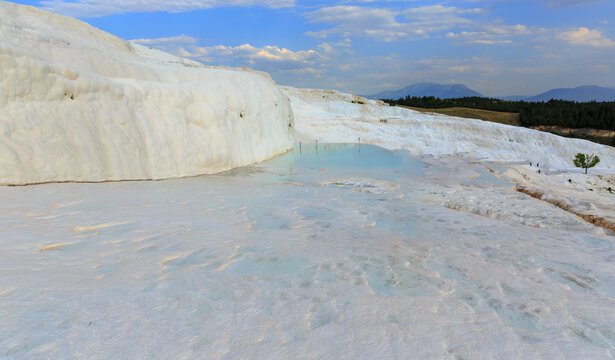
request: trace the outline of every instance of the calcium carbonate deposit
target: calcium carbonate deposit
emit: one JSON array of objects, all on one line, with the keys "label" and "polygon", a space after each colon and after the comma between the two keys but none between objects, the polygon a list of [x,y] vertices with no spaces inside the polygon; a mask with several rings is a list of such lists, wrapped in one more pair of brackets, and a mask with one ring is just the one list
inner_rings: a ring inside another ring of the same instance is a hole
[{"label": "calcium carbonate deposit", "polygon": [[453,155],[479,160],[496,161],[515,161],[541,163],[545,169],[573,168],[571,160],[577,152],[592,153],[598,155],[603,159],[598,168],[615,169],[615,148],[583,140],[566,138],[535,130],[472,119],[467,119],[435,114],[425,114],[399,107],[391,107],[379,101],[370,100],[332,90],[302,89],[283,87],[283,91],[289,96],[296,116],[298,139],[305,141],[334,142],[359,142],[379,145],[391,149],[408,149],[412,154]]},{"label": "calcium carbonate deposit", "polygon": [[[615,166],[615,148],[583,140],[566,138],[539,131],[478,120],[453,117],[435,114],[425,114],[399,107],[391,107],[379,101],[370,100],[332,90],[282,88],[289,97],[296,115],[296,136],[299,141],[342,142],[375,144],[390,149],[403,149],[421,157],[427,155],[446,158],[447,167],[451,168],[451,161],[461,169],[469,162],[484,164],[486,170],[493,172],[498,169],[517,189],[564,209],[574,216],[604,227],[609,231],[615,231]],[[524,219],[521,223],[534,226],[542,226],[546,220],[540,216],[534,219],[528,214],[540,212],[537,208],[524,208],[511,214],[510,203],[503,198],[520,195],[501,194],[492,201],[483,193],[477,200],[473,196],[477,191],[467,189],[463,184],[451,184],[452,188],[429,193],[428,201],[458,209],[497,218],[511,218]],[[586,175],[582,170],[574,167],[572,160],[577,152],[599,155],[602,161]],[[465,161],[451,160],[451,157]]]},{"label": "calcium carbonate deposit", "polygon": [[[514,191],[493,176],[475,171],[481,167],[447,168],[444,163],[420,161],[403,152],[393,152],[370,145],[301,144],[291,152],[265,163],[217,175],[163,181],[86,184],[51,184],[22,187],[0,187],[0,357],[11,359],[67,358],[278,359],[604,359],[615,357],[615,250],[612,236],[601,235],[576,217],[556,207]],[[500,202],[508,212],[505,218],[456,209],[468,201],[478,205]],[[458,199],[461,186],[466,199]]]},{"label": "calcium carbonate deposit", "polygon": [[23,184],[56,181],[91,181],[170,178],[217,172],[263,160],[286,151],[293,146],[292,111],[287,100],[267,74],[228,68],[212,68],[138,45],[129,43],[77,20],[52,14],[35,8],[0,2],[0,184]]},{"label": "calcium carbonate deposit", "polygon": [[[468,119],[422,114],[331,90],[278,88],[265,73],[210,67],[122,41],[81,22],[28,7],[0,2],[0,184],[50,183],[26,186],[0,186],[0,359],[611,359],[615,357],[615,199],[614,148],[529,130]],[[571,167],[575,152],[597,153],[603,161],[587,175]],[[91,183],[57,182],[173,178],[230,170],[212,175],[158,181],[126,181]]]}]

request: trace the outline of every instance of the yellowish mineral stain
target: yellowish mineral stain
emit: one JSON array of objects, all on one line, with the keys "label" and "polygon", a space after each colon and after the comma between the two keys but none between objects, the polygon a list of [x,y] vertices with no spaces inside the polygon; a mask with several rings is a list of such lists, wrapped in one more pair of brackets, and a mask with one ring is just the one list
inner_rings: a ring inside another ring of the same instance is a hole
[{"label": "yellowish mineral stain", "polygon": [[65,243],[56,243],[58,244],[53,244],[44,246],[39,249],[40,252],[51,250],[61,250],[61,248],[69,244]]},{"label": "yellowish mineral stain", "polygon": [[134,223],[134,221],[125,221],[127,222],[122,222],[108,223],[91,226],[77,227],[75,227],[71,228],[71,231],[76,232],[82,232],[87,231],[96,230],[109,227],[118,226],[127,224]]}]

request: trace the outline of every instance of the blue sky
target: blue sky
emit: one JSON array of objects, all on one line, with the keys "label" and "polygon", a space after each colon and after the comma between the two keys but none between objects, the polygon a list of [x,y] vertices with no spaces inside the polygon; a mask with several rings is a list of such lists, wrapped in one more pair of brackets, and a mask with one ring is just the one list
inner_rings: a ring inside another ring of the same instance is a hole
[{"label": "blue sky", "polygon": [[403,87],[416,82],[462,83],[486,95],[533,95],[555,87],[571,87],[590,84],[615,87],[615,0],[445,0],[441,1],[423,0],[388,1],[358,0],[328,1],[276,0],[45,0],[19,2],[78,18],[120,37],[213,65],[245,66],[269,72],[279,84],[301,87],[333,88],[358,94],[366,94]]}]

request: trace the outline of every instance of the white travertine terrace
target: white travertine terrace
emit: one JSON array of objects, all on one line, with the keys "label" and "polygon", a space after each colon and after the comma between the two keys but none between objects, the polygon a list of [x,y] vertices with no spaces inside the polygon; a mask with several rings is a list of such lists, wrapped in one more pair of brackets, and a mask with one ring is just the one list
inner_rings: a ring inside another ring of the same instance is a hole
[{"label": "white travertine terrace", "polygon": [[[612,190],[615,186],[615,148],[580,139],[566,138],[535,130],[472,119],[421,113],[405,108],[389,106],[379,101],[370,100],[333,90],[283,88],[291,101],[296,118],[296,136],[299,141],[338,142],[357,142],[373,144],[390,149],[404,149],[417,156],[454,157],[467,161],[512,163],[503,175],[521,189],[538,197],[564,208],[571,213],[585,218],[610,229],[615,228],[615,200],[612,195]],[[452,189],[429,190],[429,201],[457,209],[499,218],[518,218],[521,223],[542,226],[556,222],[554,218],[534,217],[533,213],[540,212],[537,205],[532,209],[524,209],[525,205],[520,205],[518,212],[509,200],[519,195],[500,194],[495,202],[485,201],[485,195],[476,204],[463,185],[454,184]],[[581,170],[574,167],[572,160],[577,152],[600,155],[601,162],[586,175]],[[574,228],[579,229],[578,225],[567,224]]]},{"label": "white travertine terrace", "polygon": [[543,169],[560,169],[573,167],[572,160],[577,152],[592,153],[600,156],[602,160],[598,167],[604,169],[615,169],[615,148],[594,143],[585,140],[566,138],[535,130],[472,119],[468,119],[436,114],[427,114],[400,107],[389,106],[379,101],[369,100],[333,90],[282,88],[289,97],[296,117],[296,130],[298,138],[305,141],[334,142],[359,142],[372,144],[391,149],[405,149],[416,155],[456,155],[466,158],[491,161],[524,161],[542,164]]},{"label": "white travertine terrace", "polygon": [[171,178],[218,172],[271,158],[293,147],[293,115],[288,101],[267,74],[243,69],[211,67],[127,42],[75,19],[57,15],[32,7],[0,2],[0,184],[23,184],[62,181],[94,181]]},{"label": "white travertine terrace", "polygon": [[[293,133],[297,141],[370,143],[411,154],[369,146],[341,145],[347,156],[334,145],[300,145],[287,156],[229,174],[151,182],[49,184],[24,187],[0,186],[0,359],[54,358],[309,359],[611,359],[615,357],[615,248],[611,234],[615,227],[615,149],[577,139],[567,139],[531,130],[473,120],[418,113],[331,90],[277,88],[266,74],[206,66],[123,41],[80,22],[31,8],[0,2],[0,184],[64,181],[93,181],[177,177],[218,171],[271,157],[292,147]],[[575,152],[597,153],[603,161],[587,175],[569,167]]]}]

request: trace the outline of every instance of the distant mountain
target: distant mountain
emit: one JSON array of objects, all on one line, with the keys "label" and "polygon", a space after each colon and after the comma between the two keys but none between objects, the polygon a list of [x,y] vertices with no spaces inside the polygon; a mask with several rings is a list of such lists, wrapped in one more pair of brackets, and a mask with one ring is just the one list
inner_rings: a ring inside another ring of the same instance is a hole
[{"label": "distant mountain", "polygon": [[432,96],[443,99],[478,96],[476,97],[480,97],[484,96],[462,84],[453,84],[449,85],[430,83],[418,83],[409,86],[402,89],[390,91],[384,91],[380,93],[372,95],[364,95],[364,97],[371,99],[397,99],[409,96],[415,96],[419,97],[428,96]]},{"label": "distant mountain", "polygon": [[582,102],[597,101],[615,101],[615,89],[611,88],[596,86],[581,86],[574,88],[565,88],[553,89],[535,96],[522,99],[526,101],[535,101],[533,102],[547,101],[554,99]]},{"label": "distant mountain", "polygon": [[[450,84],[450,85],[430,83],[417,83],[404,88],[397,90],[384,91],[373,95],[364,95],[362,96],[371,99],[395,99],[404,98],[407,96],[415,96],[419,97],[428,96],[433,96],[442,99],[469,97],[475,96],[480,97],[484,96],[478,92],[473,90],[462,84]],[[509,101],[521,101],[519,100],[534,102],[548,101],[552,99],[556,99],[581,102],[598,101],[615,101],[615,88],[595,86],[581,86],[574,88],[563,88],[553,89],[535,96],[505,96],[496,98]]]}]

